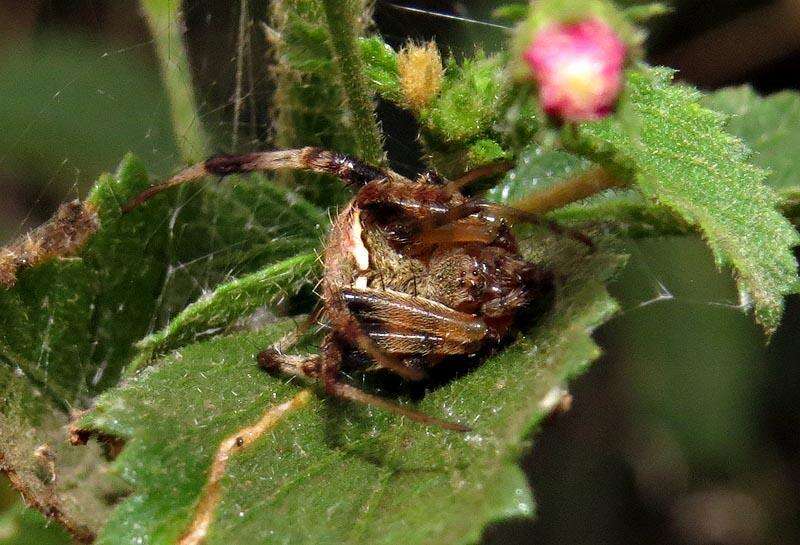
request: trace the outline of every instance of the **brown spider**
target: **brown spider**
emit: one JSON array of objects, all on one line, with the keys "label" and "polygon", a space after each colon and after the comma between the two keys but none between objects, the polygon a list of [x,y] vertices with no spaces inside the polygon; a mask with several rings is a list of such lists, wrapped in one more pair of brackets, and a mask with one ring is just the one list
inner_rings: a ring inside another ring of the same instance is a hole
[{"label": "brown spider", "polygon": [[519,221],[541,223],[539,216],[462,195],[460,187],[476,178],[474,173],[450,183],[433,173],[425,173],[413,181],[389,170],[375,168],[347,156],[313,147],[262,152],[236,156],[219,156],[188,168],[160,185],[154,185],[122,207],[126,213],[164,189],[213,175],[296,169],[332,174],[359,190],[333,223],[324,253],[324,278],[322,282],[322,304],[309,318],[305,327],[324,317],[331,326],[318,355],[288,355],[284,352],[297,342],[304,328],[300,328],[257,356],[260,366],[270,372],[294,375],[322,382],[327,394],[380,407],[424,423],[466,432],[467,427],[437,419],[360,390],[340,380],[342,364],[362,364],[366,355],[373,364],[414,382],[426,377],[425,369],[452,357],[483,354],[511,336],[518,317],[532,302],[552,290],[552,275],[521,256],[508,222]]}]

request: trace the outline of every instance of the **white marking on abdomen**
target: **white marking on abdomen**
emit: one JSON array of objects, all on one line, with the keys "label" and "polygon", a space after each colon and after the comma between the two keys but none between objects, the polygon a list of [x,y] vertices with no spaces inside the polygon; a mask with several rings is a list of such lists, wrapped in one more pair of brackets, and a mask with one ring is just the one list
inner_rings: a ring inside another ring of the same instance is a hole
[{"label": "white marking on abdomen", "polygon": [[[357,268],[361,271],[367,271],[369,268],[369,253],[363,242],[362,235],[362,226],[360,220],[360,210],[356,209],[353,216],[351,232],[351,252],[355,260]],[[364,282],[366,282],[366,278],[364,278]]]}]

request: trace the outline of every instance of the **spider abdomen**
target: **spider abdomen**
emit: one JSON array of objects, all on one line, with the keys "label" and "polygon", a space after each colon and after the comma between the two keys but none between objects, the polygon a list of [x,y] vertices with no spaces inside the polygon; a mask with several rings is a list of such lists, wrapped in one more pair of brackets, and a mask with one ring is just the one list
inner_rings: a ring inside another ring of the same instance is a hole
[{"label": "spider abdomen", "polygon": [[[495,344],[510,334],[517,314],[540,292],[539,277],[529,271],[535,268],[516,251],[516,243],[509,229],[495,218],[481,216],[480,207],[460,195],[445,200],[442,187],[431,187],[427,194],[417,183],[408,182],[408,195],[403,195],[401,182],[368,184],[336,219],[326,248],[324,290],[326,312],[339,339],[345,344],[358,345],[355,336],[364,333],[379,350],[428,366],[436,364],[443,356],[476,354],[489,344]],[[419,201],[429,194],[433,202]],[[380,193],[381,188],[387,189],[390,195]],[[407,239],[398,239],[400,231]]]}]

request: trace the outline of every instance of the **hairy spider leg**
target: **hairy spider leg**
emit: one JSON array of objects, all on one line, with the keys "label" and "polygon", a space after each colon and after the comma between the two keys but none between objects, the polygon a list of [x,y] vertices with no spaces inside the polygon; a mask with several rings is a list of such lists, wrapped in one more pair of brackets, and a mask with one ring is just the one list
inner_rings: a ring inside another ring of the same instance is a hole
[{"label": "hairy spider leg", "polygon": [[466,172],[456,179],[447,182],[446,186],[449,191],[454,192],[461,192],[462,190],[475,182],[484,178],[506,173],[514,167],[513,163],[509,161],[501,161],[475,168]]},{"label": "hairy spider leg", "polygon": [[268,372],[288,374],[320,382],[328,395],[339,398],[376,407],[426,425],[436,426],[444,429],[465,432],[470,431],[470,427],[439,419],[368,393],[340,381],[339,374],[342,356],[337,342],[332,335],[328,335],[323,344],[323,355],[294,356],[282,354],[272,347],[258,354],[259,365]]},{"label": "hairy spider leg", "polygon": [[551,220],[548,220],[539,214],[530,212],[513,207],[495,203],[485,202],[480,202],[479,205],[483,213],[491,218],[502,218],[507,220],[512,223],[525,223],[542,226],[548,229],[555,234],[568,237],[587,246],[590,250],[595,248],[594,242],[585,234],[577,230],[566,228]]},{"label": "hairy spider leg", "polygon": [[[349,156],[315,147],[258,152],[241,155],[221,155],[188,167],[162,183],[153,185],[127,202],[122,207],[122,213],[128,213],[156,195],[170,188],[200,180],[210,175],[223,176],[256,172],[268,172],[286,169],[303,170],[334,175],[349,185],[366,185],[372,182],[383,182],[372,191],[361,191],[358,197],[358,204],[366,206],[381,202],[396,204],[420,217],[437,218],[429,225],[421,225],[419,231],[429,230],[473,214],[469,207],[462,209],[444,206],[452,192],[479,178],[507,170],[508,163],[498,163],[470,171],[459,179],[444,186],[432,181],[429,176],[422,176],[425,182],[415,183],[389,169],[378,169]],[[508,219],[543,225],[560,234],[565,234],[592,247],[591,241],[584,235],[564,230],[554,222],[544,220],[537,214],[522,210],[485,203],[484,210],[493,207],[492,212]],[[413,188],[412,194],[408,195],[409,187]],[[525,206],[534,206],[526,201]]]},{"label": "hairy spider leg", "polygon": [[517,209],[536,214],[544,214],[608,189],[625,187],[628,183],[603,167],[593,167],[567,180],[554,184],[546,189],[534,192],[513,203],[512,206]]},{"label": "hairy spider leg", "polygon": [[411,181],[389,169],[382,169],[371,166],[347,155],[313,147],[305,148],[257,152],[241,155],[220,155],[186,168],[164,182],[152,186],[130,200],[122,206],[123,213],[129,212],[154,196],[167,189],[203,179],[208,176],[219,176],[223,177],[234,174],[243,174],[253,172],[269,172],[286,169],[293,170],[303,170],[336,176],[348,185],[364,185],[373,180],[390,180],[411,183]]},{"label": "hairy spider leg", "polygon": [[324,313],[324,309],[321,302],[317,302],[312,311],[299,325],[275,342],[272,347],[281,353],[294,347],[299,341],[308,331],[313,326],[317,323]]},{"label": "hairy spider leg", "polygon": [[423,231],[413,238],[413,243],[425,246],[444,244],[460,244],[474,242],[485,244],[491,244],[496,240],[499,234],[499,225],[489,223],[478,218],[466,218],[432,229]]},{"label": "hairy spider leg", "polygon": [[329,334],[323,345],[323,351],[322,376],[326,392],[334,396],[381,408],[423,424],[437,426],[444,429],[462,432],[472,431],[469,427],[456,423],[445,421],[415,410],[407,408],[377,396],[365,392],[339,380],[339,374],[342,358],[341,350],[334,334]]}]

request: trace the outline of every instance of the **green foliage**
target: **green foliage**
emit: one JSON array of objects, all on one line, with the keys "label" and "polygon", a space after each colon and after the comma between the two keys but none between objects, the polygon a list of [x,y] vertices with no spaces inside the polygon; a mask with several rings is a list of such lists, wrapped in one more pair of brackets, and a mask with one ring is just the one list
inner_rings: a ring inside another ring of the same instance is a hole
[{"label": "green foliage", "polygon": [[[148,186],[149,180],[140,162],[130,155],[122,162],[116,175],[101,177],[87,201],[98,211],[101,228],[78,256],[49,262],[38,268],[22,271],[14,288],[0,291],[0,344],[3,356],[13,368],[17,368],[37,383],[46,384],[56,397],[55,402],[66,405],[85,405],[97,391],[117,382],[123,364],[131,354],[131,344],[145,333],[156,308],[156,299],[165,271],[165,245],[167,233],[163,219],[169,210],[163,200],[139,214],[120,216],[118,205]],[[125,320],[116,320],[124,314]]]},{"label": "green foliage", "polygon": [[401,104],[403,100],[400,88],[396,52],[378,36],[359,38],[360,54],[363,60],[365,75],[372,89],[384,98],[394,103]]},{"label": "green foliage", "polygon": [[[545,416],[556,406],[569,381],[600,354],[590,334],[617,309],[604,287],[625,260],[615,239],[685,233],[698,228],[720,264],[733,266],[741,291],[753,297],[757,318],[769,333],[779,322],[783,296],[797,289],[796,264],[790,250],[799,237],[775,210],[779,198],[762,184],[766,173],[748,164],[747,149],[722,130],[725,125],[758,152],[752,160],[771,171],[765,181],[781,192],[783,210],[800,208],[793,149],[800,140],[796,94],[760,99],[749,90],[727,91],[705,99],[688,88],[671,84],[668,71],[645,68],[629,72],[626,93],[617,116],[558,134],[543,121],[530,86],[513,84],[507,55],[477,55],[459,62],[448,61],[442,90],[419,116],[424,151],[438,171],[449,176],[502,159],[516,159],[516,166],[488,196],[506,204],[579,174],[599,163],[631,181],[632,188],[608,191],[552,212],[549,218],[588,230],[600,247],[593,252],[563,237],[526,231],[524,253],[554,272],[558,289],[517,342],[470,370],[420,394],[367,374],[350,377],[354,382],[435,415],[468,423],[475,431],[465,435],[425,427],[385,413],[320,396],[229,461],[207,542],[229,544],[283,540],[295,543],[473,543],[491,521],[532,514],[533,500],[517,461]],[[118,206],[150,183],[141,164],[129,155],[115,176],[102,177],[86,201],[99,212],[100,230],[78,254],[23,271],[16,286],[0,294],[0,462],[19,477],[35,499],[55,501],[65,520],[85,536],[101,530],[100,543],[174,543],[193,519],[219,443],[301,389],[298,382],[270,376],[256,369],[254,356],[295,324],[278,316],[311,308],[304,299],[320,272],[317,253],[330,221],[324,209],[345,201],[350,193],[326,177],[284,172],[274,180],[261,176],[192,185],[173,195],[161,195],[126,216]],[[316,145],[380,161],[383,154],[369,90],[402,105],[395,52],[378,37],[365,37],[364,2],[285,0],[273,3],[269,38],[275,58],[275,143],[282,147]],[[150,0],[143,2],[159,50],[177,131],[195,127],[181,144],[185,158],[201,158],[208,149],[199,126],[185,51],[169,51],[177,65],[167,63],[167,43],[180,43],[178,4]],[[126,439],[125,447],[110,469],[97,444],[71,449],[64,440],[68,409],[94,406],[79,422],[85,430]],[[539,19],[571,16],[577,3],[550,0],[535,4]],[[620,12],[597,0],[592,12],[611,16],[633,44],[639,36]],[[39,449],[51,448],[58,462],[55,482]],[[263,311],[261,331],[248,331],[256,312]],[[112,500],[127,489],[132,493],[110,514]],[[701,107],[701,102],[735,115],[730,120]]]},{"label": "green foliage", "polygon": [[470,144],[466,152],[466,162],[467,166],[466,170],[495,162],[506,158],[508,154],[498,142],[489,138],[484,138],[475,141]]},{"label": "green foliage", "polygon": [[[537,259],[549,260],[561,285],[549,310],[521,341],[467,374],[429,392],[417,405],[422,411],[470,423],[476,431],[465,435],[426,427],[383,412],[321,398],[291,416],[247,450],[232,457],[222,483],[222,497],[207,539],[209,543],[264,541],[276,535],[293,543],[388,543],[475,542],[487,522],[517,515],[528,516],[534,507],[517,461],[533,429],[558,401],[570,379],[599,353],[588,334],[616,309],[602,283],[616,269],[621,258],[607,249],[589,256],[580,248],[537,238]],[[115,511],[98,543],[126,542],[145,534],[154,543],[171,543],[186,530],[192,517],[213,456],[221,439],[256,421],[265,410],[289,398],[301,387],[294,381],[270,377],[256,368],[253,355],[292,326],[287,322],[256,333],[242,333],[185,347],[122,386],[100,397],[94,410],[81,420],[81,426],[126,438],[128,444],[114,465],[128,478],[136,492]]]},{"label": "green foliage", "polygon": [[753,301],[756,318],[768,334],[774,333],[782,313],[784,296],[798,290],[797,264],[790,249],[798,242],[797,232],[776,210],[778,202],[777,195],[763,184],[765,172],[747,163],[748,151],[741,142],[723,131],[724,117],[699,105],[700,94],[688,87],[671,84],[671,70],[642,68],[628,72],[627,95],[621,108],[624,115],[579,126],[572,136],[572,147],[626,176],[649,198],[666,207],[700,230],[713,252],[719,266],[729,265],[733,268],[742,296]]},{"label": "green foliage", "polygon": [[[275,123],[275,145],[284,149],[313,145],[355,155],[376,130],[371,117],[367,127],[360,128],[357,137],[347,105],[347,91],[343,88],[336,63],[336,52],[330,40],[327,17],[320,0],[284,0],[271,3],[271,31],[268,35],[276,63],[271,70],[275,84],[275,91],[272,104]],[[298,192],[315,204],[325,207],[345,202],[350,194],[339,182],[328,177],[303,173],[283,173],[278,178],[281,182],[296,187]],[[374,61],[376,70],[380,72],[388,60],[378,47],[370,47],[362,42],[358,53]],[[362,34],[367,21],[362,17],[354,22],[353,32],[356,37]],[[362,108],[361,97],[357,99]],[[362,48],[369,49],[366,55]]]},{"label": "green foliage", "polygon": [[[224,327],[250,309],[277,304],[281,286],[287,299],[302,285],[314,258],[296,257],[282,265],[290,268],[288,277],[280,275],[281,265],[250,276],[245,274],[318,245],[328,217],[288,189],[280,189],[257,176],[216,187],[208,184],[195,189],[183,205],[173,210],[171,197],[162,195],[127,215],[120,215],[119,206],[151,184],[141,164],[132,156],[124,160],[115,176],[102,176],[86,200],[97,211],[101,228],[75,257],[51,260],[37,268],[22,271],[14,288],[0,291],[0,359],[2,366],[3,403],[0,418],[0,449],[5,467],[13,468],[36,497],[55,497],[59,509],[85,534],[98,530],[121,484],[108,476],[98,449],[72,449],[63,438],[69,409],[86,407],[98,392],[118,382],[122,369],[136,352],[134,344],[165,317],[198,297],[206,285],[215,285],[231,273],[241,271],[245,276],[219,292],[227,304],[221,309],[213,295],[186,309],[162,332],[151,337],[143,345],[151,352],[200,333],[199,326]],[[50,444],[59,463],[56,485],[43,481],[41,462],[35,455],[37,447]]]},{"label": "green foliage", "polygon": [[371,164],[379,164],[383,162],[384,156],[382,141],[382,136],[375,120],[373,99],[367,85],[358,38],[360,33],[359,18],[363,18],[366,3],[362,0],[321,0],[324,10],[328,34],[334,56],[336,72],[345,97],[350,116],[349,123],[357,145],[355,154]]},{"label": "green foliage", "polygon": [[673,7],[672,3],[642,3],[644,4],[630,6],[624,9],[625,16],[631,21],[637,23],[642,23],[647,22],[651,19],[665,15],[671,12]]},{"label": "green foliage", "polygon": [[498,101],[505,93],[504,82],[497,77],[503,66],[503,58],[498,56],[485,57],[479,54],[475,59],[466,59],[458,65],[453,59],[447,64],[442,90],[433,104],[422,113],[421,119],[427,129],[438,138],[450,142],[461,142],[473,140],[488,132],[496,118]]},{"label": "green foliage", "polygon": [[753,162],[767,171],[766,184],[778,191],[781,212],[797,224],[800,220],[800,167],[796,150],[800,144],[800,94],[794,91],[785,91],[761,98],[749,85],[735,88],[725,89],[706,96],[704,103],[713,109],[731,115],[726,124],[727,130],[740,138],[754,151]]},{"label": "green foliage", "polygon": [[530,144],[519,155],[514,169],[507,174],[501,182],[489,190],[488,194],[494,201],[510,204],[528,195],[532,192],[546,189],[566,180],[583,172],[591,166],[591,162],[574,154],[559,150],[546,150],[538,144]]},{"label": "green foliage", "polygon": [[[502,54],[487,56],[478,51],[474,58],[466,58],[460,64],[453,59],[447,61],[441,91],[419,114],[420,138],[432,167],[445,176],[455,177],[467,171],[508,157],[529,143],[539,128],[538,110],[525,89],[518,89],[511,86],[505,70],[507,56]],[[399,81],[396,53],[379,38],[361,39],[361,55],[365,65],[365,71],[373,89],[383,98],[401,106],[405,104]]]},{"label": "green foliage", "polygon": [[325,233],[328,222],[327,215],[293,191],[277,185],[273,179],[258,175],[228,178],[221,184],[215,184],[210,180],[196,187],[186,189],[169,219],[173,224],[170,230],[169,251],[170,273],[164,282],[161,314],[166,318],[153,325],[160,326],[202,294],[207,293],[222,282],[226,282],[318,246]]},{"label": "green foliage", "polygon": [[502,75],[504,60],[502,56],[484,56],[480,53],[473,59],[466,59],[458,65],[453,59],[446,65],[444,81],[440,93],[420,115],[423,142],[432,159],[432,164],[436,170],[449,177],[454,177],[470,169],[503,157],[504,153],[497,134],[493,130],[500,110],[499,105],[506,95],[507,82]]},{"label": "green foliage", "polygon": [[[648,201],[638,192],[626,189],[616,189],[607,191],[568,205],[548,214],[548,218],[563,224],[586,230],[602,228],[621,236],[636,238],[687,234],[692,230],[666,208]],[[546,150],[534,143],[521,152],[514,168],[495,186],[488,191],[487,195],[491,200],[511,205],[529,195],[545,190],[586,172],[592,165],[588,160],[567,152],[558,150]]]},{"label": "green foliage", "polygon": [[743,140],[753,152],[751,159],[754,164],[763,168],[767,174],[765,183],[782,194],[788,192],[796,191],[800,184],[800,157],[795,151],[800,148],[800,94],[794,91],[785,91],[761,98],[750,86],[741,86],[722,90],[708,95],[703,99],[703,104],[712,109],[730,115],[725,124],[726,130]]},{"label": "green foliage", "polygon": [[[131,156],[124,160],[115,176],[103,176],[87,201],[98,211],[102,227],[78,256],[51,261],[37,268],[22,271],[13,289],[0,289],[0,357],[2,376],[2,410],[0,414],[0,453],[5,467],[12,469],[35,497],[49,498],[81,532],[90,533],[99,528],[110,506],[104,495],[117,486],[101,471],[104,464],[96,449],[78,452],[68,446],[63,435],[67,409],[85,407],[99,390],[117,382],[122,368],[132,353],[133,343],[145,333],[157,306],[157,296],[165,270],[164,250],[166,239],[163,217],[167,210],[164,202],[150,207],[142,214],[119,217],[118,205],[148,186],[149,182],[141,164]],[[59,463],[58,477],[53,483],[35,453],[41,445],[49,445]],[[77,486],[83,480],[87,486]]]},{"label": "green foliage", "polygon": [[179,347],[206,336],[218,334],[236,322],[239,318],[251,315],[261,307],[278,308],[282,303],[295,297],[301,288],[310,284],[310,276],[320,276],[316,270],[319,260],[314,253],[297,255],[251,274],[246,275],[219,286],[210,294],[189,305],[179,314],[175,316],[165,328],[142,339],[136,346],[142,351],[130,368],[131,372],[138,371],[141,366],[149,362],[153,356]]}]

